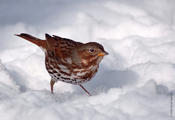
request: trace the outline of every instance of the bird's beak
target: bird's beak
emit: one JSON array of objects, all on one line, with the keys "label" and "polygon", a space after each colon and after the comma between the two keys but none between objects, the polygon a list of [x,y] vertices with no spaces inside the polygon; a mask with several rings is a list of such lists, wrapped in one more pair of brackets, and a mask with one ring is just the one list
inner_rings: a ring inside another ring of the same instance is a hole
[{"label": "bird's beak", "polygon": [[104,56],[109,54],[109,53],[105,51],[100,53],[99,52],[98,56]]}]

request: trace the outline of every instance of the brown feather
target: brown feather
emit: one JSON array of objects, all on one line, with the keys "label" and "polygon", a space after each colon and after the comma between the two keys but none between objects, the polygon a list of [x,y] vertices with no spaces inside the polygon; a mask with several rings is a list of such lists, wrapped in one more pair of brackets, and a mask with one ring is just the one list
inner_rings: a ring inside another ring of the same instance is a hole
[{"label": "brown feather", "polygon": [[38,38],[37,38],[25,33],[20,33],[22,34],[17,35],[19,34],[15,34],[15,35],[25,39],[33,43],[38,46],[44,48],[42,49],[46,49],[46,40],[42,40]]}]

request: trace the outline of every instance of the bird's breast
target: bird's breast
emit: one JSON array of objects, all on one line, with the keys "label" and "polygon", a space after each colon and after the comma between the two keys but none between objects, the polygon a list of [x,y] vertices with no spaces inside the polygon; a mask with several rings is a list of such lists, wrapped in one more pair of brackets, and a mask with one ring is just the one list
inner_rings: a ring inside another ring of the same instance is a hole
[{"label": "bird's breast", "polygon": [[94,76],[97,71],[98,67],[98,65],[90,65],[85,67],[81,66],[81,67],[79,66],[67,64],[63,63],[59,61],[55,61],[52,59],[50,59],[46,58],[46,68],[52,79],[56,81],[61,81],[73,84],[80,84],[88,81]]}]

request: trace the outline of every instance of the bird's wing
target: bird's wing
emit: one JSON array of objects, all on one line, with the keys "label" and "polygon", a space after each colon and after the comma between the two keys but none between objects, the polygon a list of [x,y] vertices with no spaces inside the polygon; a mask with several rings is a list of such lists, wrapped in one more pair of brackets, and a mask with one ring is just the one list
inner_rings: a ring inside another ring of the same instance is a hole
[{"label": "bird's wing", "polygon": [[54,36],[56,35],[51,36],[47,34],[44,36],[46,36],[47,46],[48,51],[54,52],[50,54],[54,54],[57,58],[61,59],[59,58],[64,58],[62,59],[70,57],[72,53],[72,50],[76,47],[82,45],[83,43],[73,41],[73,40],[68,39],[59,37],[60,36]]}]

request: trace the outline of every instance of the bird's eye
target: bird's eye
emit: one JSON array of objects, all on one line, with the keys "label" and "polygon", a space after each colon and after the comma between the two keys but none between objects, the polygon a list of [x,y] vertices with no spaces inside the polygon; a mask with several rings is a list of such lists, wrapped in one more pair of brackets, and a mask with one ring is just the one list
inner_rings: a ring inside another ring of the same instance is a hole
[{"label": "bird's eye", "polygon": [[91,53],[93,53],[95,50],[92,48],[90,48],[89,51]]}]

